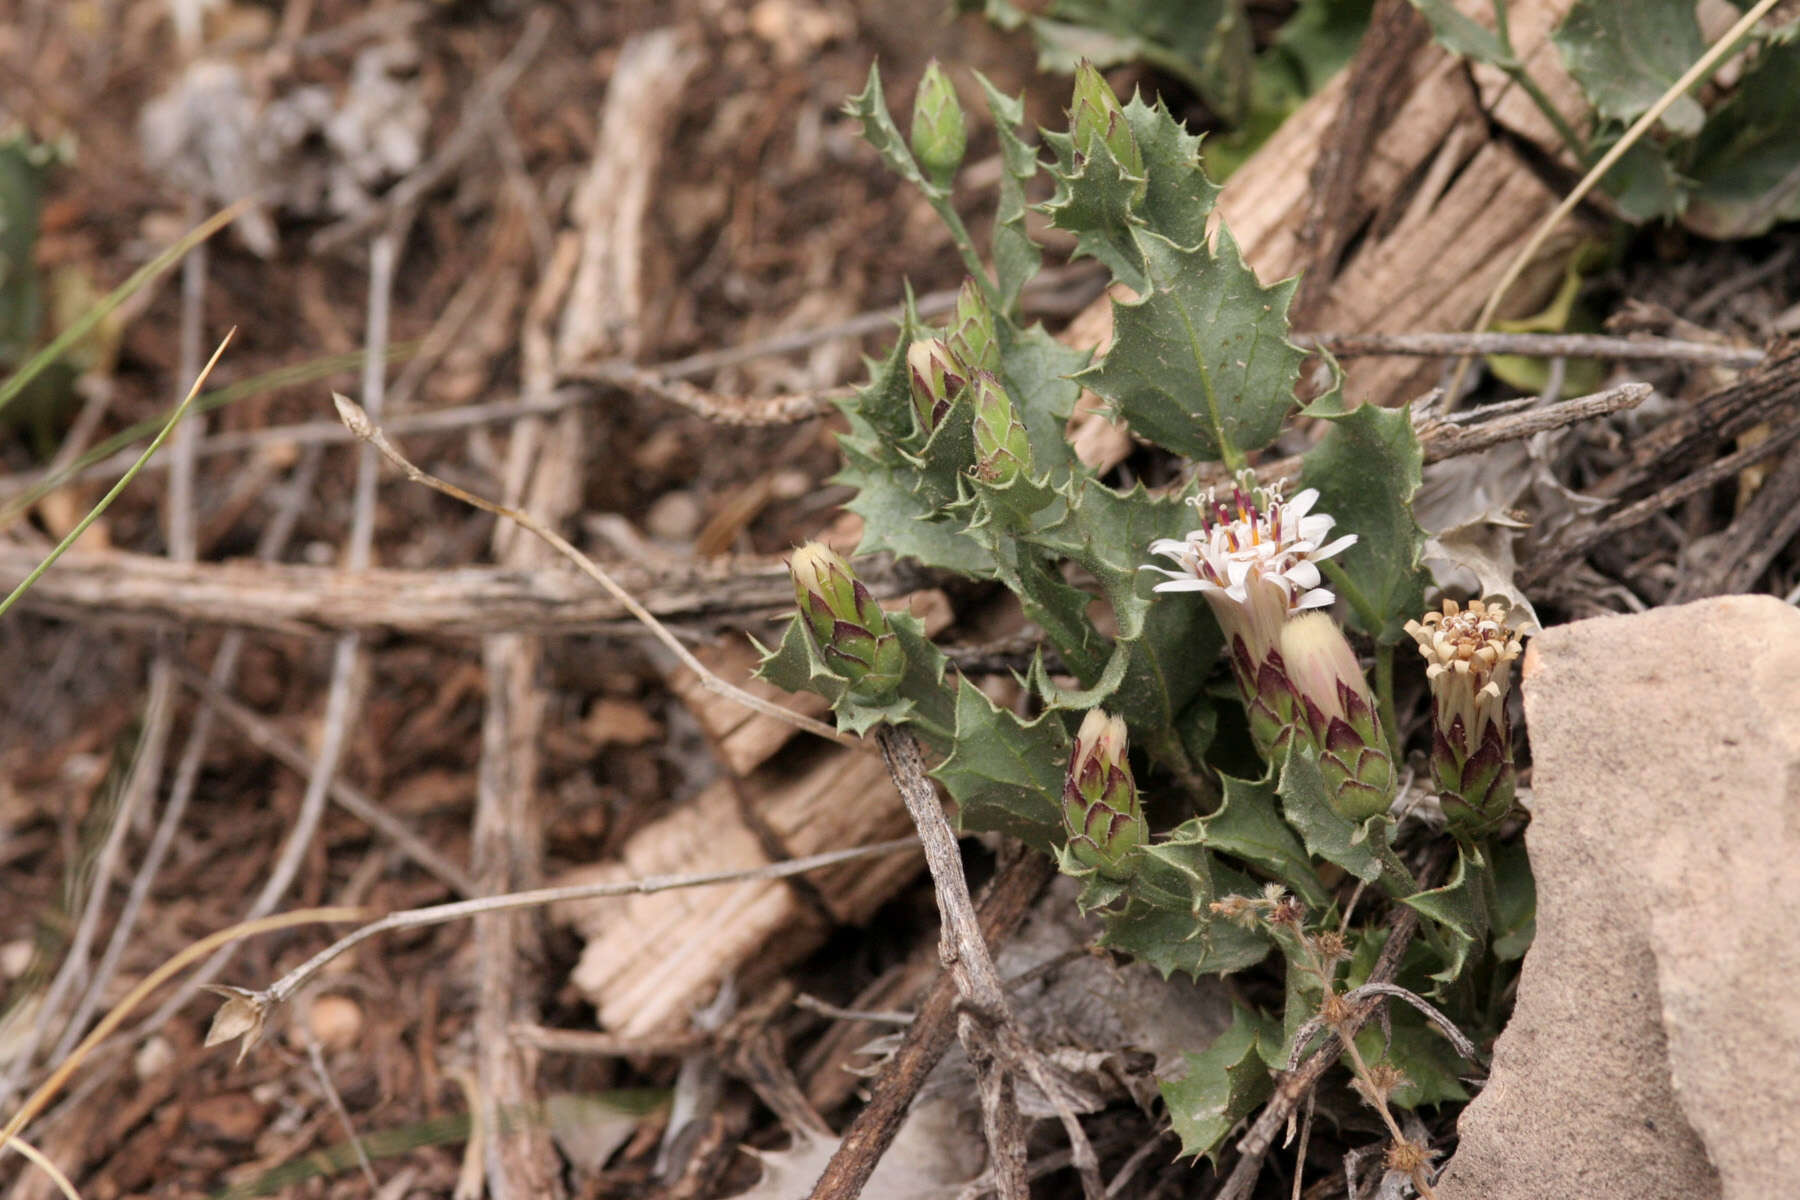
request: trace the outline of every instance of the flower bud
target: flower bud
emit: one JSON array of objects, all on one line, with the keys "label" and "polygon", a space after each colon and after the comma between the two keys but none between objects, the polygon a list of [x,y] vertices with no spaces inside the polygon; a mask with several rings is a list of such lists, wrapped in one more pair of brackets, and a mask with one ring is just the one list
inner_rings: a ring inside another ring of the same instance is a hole
[{"label": "flower bud", "polygon": [[881,608],[841,556],[823,544],[814,541],[796,551],[789,565],[799,612],[821,656],[832,673],[852,683],[857,694],[872,700],[883,699],[897,688],[905,667],[905,652]]},{"label": "flower bud", "polygon": [[1111,879],[1125,879],[1131,874],[1125,860],[1148,839],[1148,831],[1129,766],[1126,725],[1122,719],[1095,708],[1087,713],[1077,734],[1063,789],[1063,813],[1071,857]]},{"label": "flower bud", "polygon": [[1142,180],[1145,174],[1141,152],[1117,99],[1103,75],[1090,62],[1084,61],[1077,67],[1070,117],[1070,130],[1075,151],[1085,158],[1095,153],[1096,143],[1104,143],[1126,176]]},{"label": "flower bud", "polygon": [[972,388],[975,406],[973,431],[977,460],[977,472],[982,479],[995,484],[1006,484],[1031,467],[1031,453],[1026,431],[1008,394],[996,376],[986,371],[976,371]]},{"label": "flower bud", "polygon": [[968,383],[970,371],[942,341],[930,339],[913,342],[908,350],[907,359],[913,403],[920,427],[928,435],[934,431],[951,409],[956,397]]},{"label": "flower bud", "polygon": [[910,141],[912,152],[931,182],[941,188],[948,187],[966,152],[966,129],[964,115],[954,87],[934,59],[927,66],[915,94]]},{"label": "flower bud", "polygon": [[1428,663],[1427,677],[1433,700],[1432,774],[1445,814],[1454,830],[1473,836],[1491,834],[1511,809],[1515,788],[1510,725],[1506,705],[1511,663],[1521,654],[1521,641],[1506,625],[1507,610],[1504,604],[1485,605],[1477,599],[1462,611],[1456,601],[1446,599],[1441,610],[1406,625]]},{"label": "flower bud", "polygon": [[947,343],[954,356],[972,370],[983,370],[998,373],[1001,366],[1001,356],[994,318],[985,296],[972,278],[966,278],[959,292],[948,332]]},{"label": "flower bud", "polygon": [[1295,733],[1306,735],[1316,752],[1334,812],[1356,822],[1386,811],[1396,794],[1392,761],[1367,681],[1342,631],[1327,614],[1310,611],[1291,619],[1280,631],[1280,650],[1288,680],[1295,694]]}]

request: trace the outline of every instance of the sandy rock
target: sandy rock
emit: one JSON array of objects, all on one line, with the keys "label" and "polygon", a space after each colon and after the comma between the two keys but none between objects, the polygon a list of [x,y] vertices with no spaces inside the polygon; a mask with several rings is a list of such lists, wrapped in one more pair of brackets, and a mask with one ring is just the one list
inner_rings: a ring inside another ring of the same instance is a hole
[{"label": "sandy rock", "polygon": [[1460,1119],[1461,1144],[1438,1191],[1443,1200],[1602,1196],[1612,1199],[1791,1196],[1800,1171],[1800,989],[1800,765],[1800,612],[1772,598],[1738,596],[1552,628],[1533,640],[1524,665],[1524,694],[1535,764],[1529,847],[1540,897],[1537,939],[1524,964],[1515,1016],[1497,1043],[1491,1081]]}]

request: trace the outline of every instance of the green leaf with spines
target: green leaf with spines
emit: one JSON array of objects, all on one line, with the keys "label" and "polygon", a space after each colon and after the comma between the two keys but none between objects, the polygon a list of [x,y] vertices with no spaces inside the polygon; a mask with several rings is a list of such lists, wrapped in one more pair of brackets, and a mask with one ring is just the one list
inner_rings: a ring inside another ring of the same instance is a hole
[{"label": "green leaf with spines", "polygon": [[1227,974],[1259,963],[1266,957],[1271,944],[1262,932],[1245,928],[1210,912],[1210,903],[1228,894],[1259,896],[1261,888],[1254,880],[1216,861],[1201,842],[1164,840],[1140,848],[1136,860],[1137,871],[1127,886],[1124,907],[1101,914],[1105,929],[1100,944],[1130,953],[1168,976],[1180,970],[1196,978],[1204,974]]},{"label": "green leaf with spines", "polygon": [[942,197],[947,192],[928,179],[918,164],[905,137],[893,120],[886,103],[877,62],[871,64],[864,89],[845,102],[843,112],[859,121],[865,139],[876,151],[887,168],[931,197]]},{"label": "green leaf with spines", "polygon": [[1113,300],[1115,336],[1107,356],[1077,379],[1109,401],[1136,433],[1177,454],[1241,465],[1246,454],[1272,443],[1294,405],[1293,391],[1304,352],[1287,340],[1287,312],[1296,284],[1293,279],[1265,288],[1245,264],[1227,229],[1219,229],[1216,247],[1183,248],[1153,234],[1140,235],[1135,241],[1144,254],[1147,284],[1135,301]]},{"label": "green leaf with spines", "polygon": [[955,687],[954,745],[945,761],[932,771],[957,803],[961,828],[1006,833],[1043,852],[1054,854],[1065,838],[1059,801],[1072,742],[1059,710],[1047,711],[1029,722],[996,705],[966,680]]},{"label": "green leaf with spines", "polygon": [[1358,542],[1322,565],[1338,595],[1348,601],[1359,626],[1385,644],[1407,640],[1403,626],[1423,611],[1428,573],[1419,565],[1425,536],[1412,515],[1411,503],[1420,485],[1422,454],[1408,408],[1389,409],[1366,403],[1344,416],[1330,416],[1314,407],[1307,414],[1325,416],[1329,426],[1323,439],[1304,456],[1301,483],[1320,492],[1315,511],[1335,517],[1336,531],[1354,531]]},{"label": "green leaf with spines", "polygon": [[1072,135],[1045,130],[1042,138],[1054,157],[1048,168],[1055,185],[1052,197],[1040,207],[1053,226],[1073,234],[1076,242],[1070,258],[1092,257],[1106,266],[1118,282],[1139,293],[1149,286],[1133,232],[1140,219],[1132,210],[1142,197],[1146,180],[1123,166],[1104,142],[1096,139],[1087,155],[1078,153]]},{"label": "green leaf with spines", "polygon": [[[1628,124],[1654,105],[1706,49],[1693,0],[1636,0],[1626,5],[1613,0],[1576,0],[1551,38],[1567,69],[1602,119]],[[1691,137],[1699,132],[1706,118],[1703,108],[1692,96],[1681,95],[1659,120],[1676,135]]]},{"label": "green leaf with spines", "polygon": [[1186,1072],[1182,1079],[1158,1081],[1173,1129],[1182,1140],[1181,1156],[1214,1158],[1232,1129],[1267,1099],[1273,1088],[1273,1077],[1265,1059],[1268,1045],[1280,1045],[1280,1029],[1272,1022],[1251,1010],[1234,1005],[1233,1023],[1204,1052],[1183,1054]]},{"label": "green leaf with spines", "polygon": [[[844,506],[865,519],[859,554],[885,550],[933,566],[981,578],[993,578],[995,564],[981,541],[967,536],[959,523],[946,519],[939,499],[947,486],[954,497],[954,473],[931,467],[901,447],[917,440],[917,426],[905,353],[913,341],[925,334],[914,312],[909,293],[896,343],[884,361],[869,360],[870,382],[840,404],[851,429],[838,440],[845,464],[833,481],[856,489],[857,495]],[[963,411],[958,427],[966,427],[971,420],[966,401],[952,407]],[[969,458],[972,462],[972,433],[968,433]]]},{"label": "green leaf with spines", "polygon": [[1308,751],[1293,744],[1285,757],[1276,788],[1287,821],[1300,835],[1309,853],[1339,866],[1357,878],[1369,883],[1379,882],[1390,895],[1409,895],[1417,890],[1413,878],[1391,849],[1391,818],[1378,814],[1359,824],[1337,814],[1330,805],[1326,784],[1316,761]]},{"label": "green leaf with spines", "polygon": [[1206,176],[1201,155],[1202,137],[1191,134],[1174,118],[1160,98],[1148,106],[1136,92],[1122,110],[1136,140],[1145,165],[1146,189],[1136,211],[1144,229],[1186,250],[1200,247],[1207,239],[1207,225],[1221,188]]},{"label": "green leaf with spines", "polygon": [[1311,908],[1324,909],[1331,899],[1321,884],[1307,852],[1292,829],[1277,811],[1273,780],[1250,781],[1221,776],[1222,798],[1215,812],[1184,824],[1176,833],[1193,826],[1196,837],[1212,849],[1258,866],[1283,883]]},{"label": "green leaf with spines", "polygon": [[1434,923],[1448,936],[1436,941],[1449,956],[1431,977],[1439,984],[1439,993],[1462,976],[1471,960],[1487,942],[1491,919],[1489,901],[1491,868],[1478,847],[1464,845],[1459,850],[1457,862],[1448,881],[1439,887],[1405,897],[1400,901]]},{"label": "green leaf with spines", "polygon": [[1035,176],[1039,167],[1035,150],[1024,142],[1017,132],[1025,123],[1023,97],[1010,97],[996,88],[979,70],[973,74],[982,89],[995,125],[1001,151],[1003,172],[998,185],[992,246],[1000,317],[1010,318],[1017,310],[1021,290],[1040,268],[1043,253],[1024,226],[1027,207],[1025,188]]}]

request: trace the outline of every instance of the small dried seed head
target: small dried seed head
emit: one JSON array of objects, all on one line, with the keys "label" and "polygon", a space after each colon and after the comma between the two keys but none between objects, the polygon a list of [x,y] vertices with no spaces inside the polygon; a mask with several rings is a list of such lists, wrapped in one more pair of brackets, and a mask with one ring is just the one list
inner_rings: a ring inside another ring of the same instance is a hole
[{"label": "small dried seed head", "polygon": [[1429,1152],[1423,1147],[1406,1139],[1390,1143],[1384,1154],[1384,1165],[1390,1170],[1410,1175],[1422,1168],[1429,1160]]},{"label": "small dried seed head", "polygon": [[1346,938],[1338,931],[1328,930],[1315,934],[1312,940],[1316,952],[1322,960],[1328,963],[1348,960],[1350,954]]}]

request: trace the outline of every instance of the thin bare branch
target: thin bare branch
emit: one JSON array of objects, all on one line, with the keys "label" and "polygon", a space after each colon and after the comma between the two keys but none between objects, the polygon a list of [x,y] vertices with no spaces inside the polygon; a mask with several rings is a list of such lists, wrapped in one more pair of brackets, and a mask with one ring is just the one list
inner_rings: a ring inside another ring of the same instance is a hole
[{"label": "thin bare branch", "polygon": [[1297,333],[1290,339],[1301,347],[1323,349],[1341,358],[1370,356],[1445,357],[1470,354],[1500,354],[1547,358],[1576,358],[1633,361],[1689,362],[1734,367],[1753,367],[1767,356],[1761,348],[1718,345],[1670,338],[1567,334],[1472,332],[1371,333]]}]

